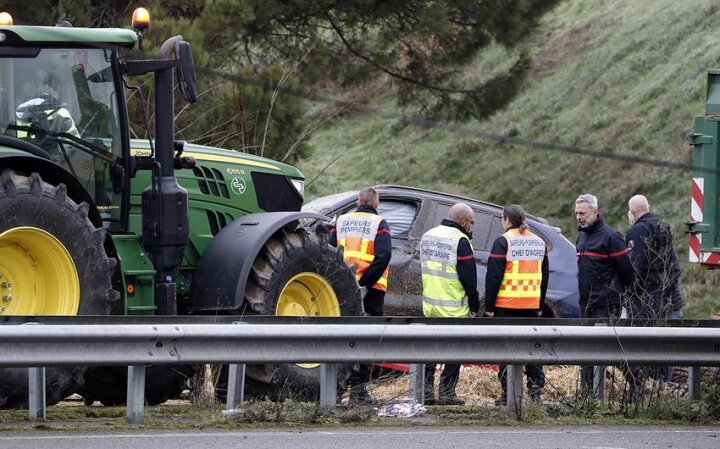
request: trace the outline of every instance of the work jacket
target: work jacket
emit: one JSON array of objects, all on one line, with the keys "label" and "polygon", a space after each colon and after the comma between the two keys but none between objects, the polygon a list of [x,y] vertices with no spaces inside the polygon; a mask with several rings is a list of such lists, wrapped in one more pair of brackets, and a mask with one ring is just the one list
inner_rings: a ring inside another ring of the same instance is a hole
[{"label": "work jacket", "polygon": [[527,229],[511,228],[495,240],[489,257],[486,275],[486,287],[485,310],[492,313],[496,308],[509,309],[523,309],[542,310],[548,285],[548,259],[544,241]]},{"label": "work jacket", "polygon": [[[16,124],[20,126],[35,127],[42,131],[53,133],[66,133],[76,137],[81,137],[70,112],[65,106],[66,105],[50,95],[42,94],[36,98],[32,98],[19,105],[16,111]],[[16,136],[19,138],[27,138],[28,134],[27,130],[18,130]]]},{"label": "work jacket", "polygon": [[340,216],[330,234],[329,241],[332,246],[342,246],[344,259],[348,263],[357,267],[356,275],[359,285],[383,291],[387,290],[388,275],[389,273],[388,266],[391,259],[392,246],[389,226],[385,220],[377,214],[375,209],[367,205],[360,205],[356,211]]},{"label": "work jacket", "polygon": [[635,280],[632,291],[632,300],[630,304],[630,310],[632,317],[653,318],[664,318],[668,316],[670,311],[679,310],[683,307],[683,298],[678,293],[677,285],[681,271],[680,264],[673,246],[673,239],[669,226],[649,212],[637,219],[626,235],[626,243],[630,252],[630,256],[635,272]]},{"label": "work jacket", "polygon": [[580,228],[576,243],[578,274],[579,302],[583,316],[588,308],[603,307],[622,304],[622,293],[632,284],[634,277],[632,264],[628,253],[628,249],[620,234],[598,217],[595,223],[585,229]]},{"label": "work jacket", "polygon": [[456,223],[450,220],[443,220],[440,225],[428,231],[423,235],[419,247],[422,270],[423,296],[423,314],[428,317],[468,317],[470,311],[477,313],[479,309],[479,296],[477,292],[477,278],[475,261],[471,242],[465,231]]}]

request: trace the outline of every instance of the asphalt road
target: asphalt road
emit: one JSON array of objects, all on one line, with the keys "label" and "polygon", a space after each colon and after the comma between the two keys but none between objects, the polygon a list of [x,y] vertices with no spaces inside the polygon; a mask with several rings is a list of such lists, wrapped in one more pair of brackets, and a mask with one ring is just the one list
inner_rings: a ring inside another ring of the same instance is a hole
[{"label": "asphalt road", "polygon": [[532,428],[500,427],[496,428],[477,428],[459,427],[316,429],[209,431],[133,431],[84,433],[36,431],[17,433],[0,433],[0,449],[125,449],[129,448],[162,449],[188,448],[197,449],[237,448],[248,449],[258,448],[309,449],[331,448],[340,449],[394,448],[399,449],[437,448],[530,449],[638,449],[661,448],[697,449],[720,448],[720,427],[608,427],[580,426],[578,427]]}]

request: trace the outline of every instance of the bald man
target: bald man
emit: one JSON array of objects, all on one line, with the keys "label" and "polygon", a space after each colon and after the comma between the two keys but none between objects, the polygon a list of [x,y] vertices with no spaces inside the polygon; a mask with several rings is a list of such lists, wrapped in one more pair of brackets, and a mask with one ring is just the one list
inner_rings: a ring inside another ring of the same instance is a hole
[{"label": "bald man", "polygon": [[628,311],[630,317],[661,320],[674,317],[682,310],[683,300],[679,292],[678,283],[680,272],[680,265],[673,246],[673,240],[669,225],[650,212],[650,206],[646,197],[642,195],[635,195],[628,201],[629,215],[634,222],[626,236],[626,242],[630,252],[630,256],[636,275]]},{"label": "bald man", "polygon": [[[630,257],[636,274],[628,309],[628,315],[632,318],[649,319],[663,322],[668,319],[681,319],[683,315],[682,308],[685,303],[679,290],[680,264],[673,246],[673,239],[669,225],[650,212],[650,204],[644,195],[634,195],[628,202],[628,216],[632,225],[626,236],[626,242],[630,252]],[[655,377],[671,383],[674,369],[671,365],[665,367],[656,367],[632,368],[636,375]]]},{"label": "bald man", "polygon": [[[472,209],[464,203],[457,203],[450,208],[447,219],[443,219],[440,225],[426,232],[420,242],[420,258],[422,266],[423,300],[423,312],[426,317],[447,317],[452,318],[478,316],[480,303],[477,288],[476,265],[471,241],[473,236],[471,230],[474,223],[474,214]],[[464,405],[464,400],[456,395],[455,389],[459,378],[460,364],[446,364],[440,379],[439,394],[436,400],[434,392],[435,363],[426,365],[425,372],[425,403],[429,405]]]}]

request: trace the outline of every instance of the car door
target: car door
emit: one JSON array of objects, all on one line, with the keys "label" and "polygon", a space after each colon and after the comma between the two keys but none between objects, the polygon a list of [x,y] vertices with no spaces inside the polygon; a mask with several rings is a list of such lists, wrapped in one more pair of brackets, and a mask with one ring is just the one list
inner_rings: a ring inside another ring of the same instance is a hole
[{"label": "car door", "polygon": [[385,305],[385,313],[389,315],[416,315],[421,312],[422,287],[419,261],[416,261],[415,250],[419,240],[418,235],[423,235],[418,230],[423,220],[419,218],[423,203],[420,199],[406,196],[386,195],[381,194],[378,214],[387,221],[391,231],[392,241],[392,256]]}]

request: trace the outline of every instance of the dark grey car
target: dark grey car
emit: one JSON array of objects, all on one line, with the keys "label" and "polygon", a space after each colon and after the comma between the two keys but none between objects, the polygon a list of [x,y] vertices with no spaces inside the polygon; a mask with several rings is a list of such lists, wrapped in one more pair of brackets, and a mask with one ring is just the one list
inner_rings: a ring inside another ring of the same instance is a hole
[{"label": "dark grey car", "polygon": [[[411,187],[386,185],[376,187],[380,196],[379,214],[386,219],[391,229],[393,249],[385,311],[387,315],[422,315],[422,296],[421,267],[416,248],[423,234],[440,223],[447,215],[449,208],[461,200],[474,210],[473,243],[478,276],[478,291],[483,298],[485,277],[488,258],[494,240],[503,233],[502,224],[502,206],[460,196]],[[561,233],[559,228],[548,225],[543,219],[528,215],[527,223],[532,230],[546,242],[549,252],[550,276],[546,303],[549,310],[544,311],[546,316],[573,318],[579,316],[576,254],[575,247]],[[357,191],[351,191],[318,198],[306,204],[303,209],[324,214],[331,217],[352,211],[356,207]]]}]

